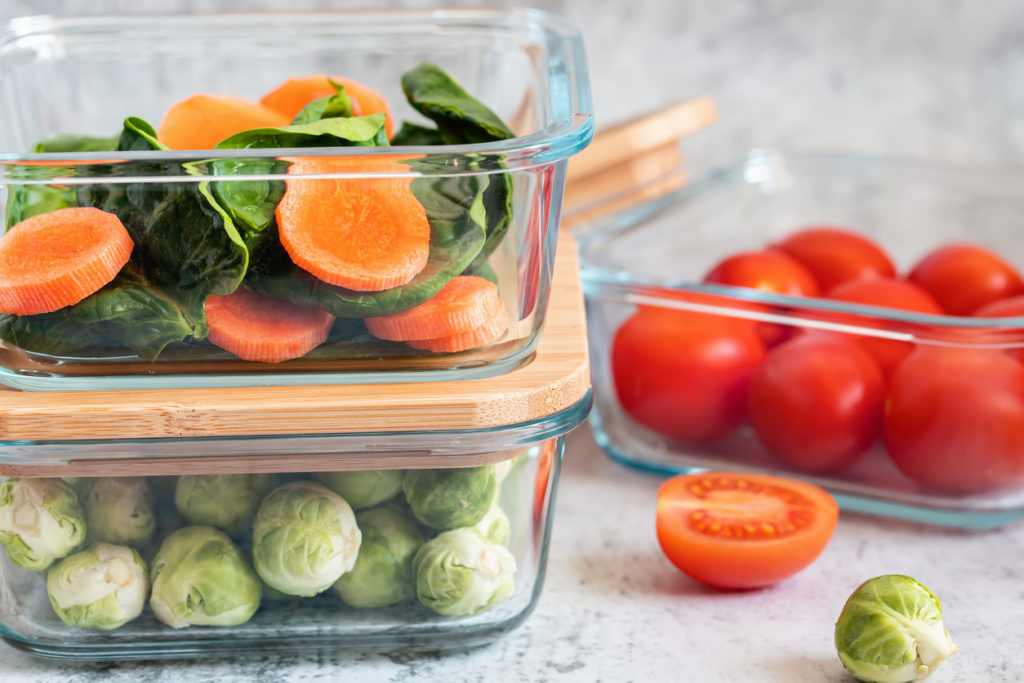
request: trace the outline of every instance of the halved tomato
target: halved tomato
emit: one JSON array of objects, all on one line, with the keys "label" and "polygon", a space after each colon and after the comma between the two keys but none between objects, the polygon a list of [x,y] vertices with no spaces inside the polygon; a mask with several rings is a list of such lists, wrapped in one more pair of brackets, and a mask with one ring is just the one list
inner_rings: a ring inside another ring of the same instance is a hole
[{"label": "halved tomato", "polygon": [[774,585],[803,569],[821,554],[830,539],[838,518],[838,506],[825,490],[811,484],[786,478],[734,472],[705,472],[672,477],[659,487],[656,523],[658,541],[669,560],[690,577],[715,587],[733,589],[749,589]]}]

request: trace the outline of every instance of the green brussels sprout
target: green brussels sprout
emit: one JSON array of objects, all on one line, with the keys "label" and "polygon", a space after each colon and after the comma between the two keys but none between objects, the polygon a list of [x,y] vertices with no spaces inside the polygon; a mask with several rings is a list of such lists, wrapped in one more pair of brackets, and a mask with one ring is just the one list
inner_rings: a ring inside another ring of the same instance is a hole
[{"label": "green brussels sprout", "polygon": [[57,560],[69,554],[84,542],[86,533],[85,514],[72,487],[60,479],[29,479],[9,478],[0,485],[0,541],[12,562],[20,568],[31,571],[42,571]]},{"label": "green brussels sprout", "polygon": [[319,482],[345,499],[354,510],[359,510],[377,505],[391,499],[401,491],[404,474],[404,470],[361,470],[359,471],[329,472],[318,473],[314,475]]},{"label": "green brussels sprout", "polygon": [[274,476],[269,474],[247,474],[194,475],[183,475],[178,478],[174,496],[175,506],[182,518],[189,524],[213,526],[233,536],[239,536],[247,530],[260,501],[273,484]]},{"label": "green brussels sprout", "polygon": [[508,517],[496,502],[486,514],[474,527],[488,542],[508,547],[511,536],[510,522]]},{"label": "green brussels sprout", "polygon": [[46,587],[49,598],[55,612],[67,626],[102,630],[116,629],[139,616],[143,611],[149,591],[149,581],[147,567],[137,551],[130,547],[98,542],[85,550],[68,556],[51,566],[46,576]]},{"label": "green brussels sprout", "polygon": [[265,497],[256,514],[253,531],[253,558],[256,571],[266,584],[285,594],[309,597],[324,591],[354,566],[362,538],[353,511],[345,500],[320,484],[309,481],[298,481],[280,486]]},{"label": "green brussels sprout", "polygon": [[152,589],[150,604],[157,619],[175,629],[193,625],[233,626],[247,622],[259,607],[261,596],[261,583],[242,554],[225,533],[212,527],[188,526],[173,532],[164,539],[153,560],[150,574]]},{"label": "green brussels sprout", "polygon": [[153,495],[145,477],[112,477],[108,478],[96,478],[86,483],[81,490],[80,499],[86,515],[87,539],[89,543],[101,542],[142,547],[152,541],[156,528],[156,518],[153,508]]},{"label": "green brussels sprout", "polygon": [[475,525],[484,517],[494,502],[497,491],[497,483],[494,466],[486,465],[482,467],[409,470],[403,479],[403,490],[407,501],[417,519],[425,525],[438,530],[444,530]]},{"label": "green brussels sprout", "polygon": [[412,559],[425,540],[416,522],[401,510],[388,504],[360,511],[356,516],[356,522],[362,534],[362,538],[355,564],[351,570],[342,575],[334,585],[335,590],[346,604],[353,607],[380,607],[398,603],[413,594]]},{"label": "green brussels sprout", "polygon": [[868,580],[851,595],[840,614],[835,630],[835,644],[842,663],[851,674],[860,680],[875,683],[902,683],[922,680],[932,673],[939,664],[959,650],[943,627],[940,601],[927,587],[909,576],[885,575]]},{"label": "green brussels sprout", "polygon": [[509,597],[513,590],[513,577],[516,570],[516,560],[505,547],[487,542],[479,532],[472,528],[460,528],[443,532],[425,543],[414,557],[413,566],[417,598],[427,607],[440,614],[450,616],[472,615],[496,605]]}]

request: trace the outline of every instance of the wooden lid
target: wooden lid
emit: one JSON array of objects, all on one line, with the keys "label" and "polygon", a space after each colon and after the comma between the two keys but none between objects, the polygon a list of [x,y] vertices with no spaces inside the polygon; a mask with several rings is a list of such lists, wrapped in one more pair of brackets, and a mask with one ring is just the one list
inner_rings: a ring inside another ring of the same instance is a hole
[{"label": "wooden lid", "polygon": [[435,430],[482,430],[543,419],[570,407],[586,397],[590,383],[584,311],[575,242],[563,233],[558,248],[546,322],[536,353],[529,362],[507,373],[484,379],[431,383],[348,384],[303,386],[43,392],[0,391],[0,441],[94,441],[133,439],[415,432]]}]

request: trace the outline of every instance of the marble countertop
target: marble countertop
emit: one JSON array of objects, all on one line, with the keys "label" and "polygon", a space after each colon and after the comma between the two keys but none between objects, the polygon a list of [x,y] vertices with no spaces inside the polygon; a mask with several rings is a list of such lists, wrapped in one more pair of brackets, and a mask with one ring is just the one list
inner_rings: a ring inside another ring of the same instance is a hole
[{"label": "marble countertop", "polygon": [[[0,644],[0,681],[73,683],[201,680],[229,683],[248,681],[496,681],[809,681],[849,683],[832,644],[832,627],[847,596],[862,580],[885,572],[916,576],[943,598],[947,627],[961,650],[931,679],[938,683],[1023,680],[1024,662],[1017,651],[1024,640],[1024,524],[985,533],[968,533],[843,513],[831,544],[811,568],[768,591],[715,593],[682,576],[662,556],[654,535],[654,501],[660,478],[624,468],[605,457],[583,426],[571,436],[557,502],[546,584],[536,610],[523,625],[492,644],[469,651],[412,655],[268,655],[195,662],[76,664],[42,661]],[[733,158],[756,146],[835,150],[966,163],[1023,165],[1024,151],[1024,10],[1016,0],[825,3],[808,0],[713,2],[662,0],[641,3],[612,0],[554,0],[539,4],[578,23],[584,32],[599,123],[618,120],[700,92],[715,95],[722,113],[718,124],[684,144],[687,157],[699,166]],[[7,0],[0,9],[0,20],[23,14],[139,11],[138,0]],[[333,7],[331,0],[252,0],[248,2],[166,0],[160,10]],[[470,0],[443,3],[406,0],[404,6],[478,5]]]},{"label": "marble countertop", "polygon": [[0,644],[0,680],[30,683],[71,683],[203,680],[231,683],[250,681],[383,681],[436,680],[463,681],[743,681],[747,683],[790,681],[852,682],[838,661],[832,641],[833,625],[849,593],[867,578],[886,573],[905,573],[918,578],[942,598],[946,625],[961,651],[943,664],[932,680],[938,683],[972,683],[1021,680],[1024,670],[1017,645],[1024,641],[1021,607],[1024,596],[1024,524],[992,532],[959,532],[843,512],[832,541],[818,560],[800,574],[770,589],[728,594],[707,589],[678,572],[661,554],[654,533],[655,492],[661,479],[620,466],[602,454],[585,425],[571,435],[558,494],[546,582],[536,609],[523,625],[488,645],[466,651],[417,654],[371,654],[267,655],[214,661],[106,664],[74,664],[42,661]]}]

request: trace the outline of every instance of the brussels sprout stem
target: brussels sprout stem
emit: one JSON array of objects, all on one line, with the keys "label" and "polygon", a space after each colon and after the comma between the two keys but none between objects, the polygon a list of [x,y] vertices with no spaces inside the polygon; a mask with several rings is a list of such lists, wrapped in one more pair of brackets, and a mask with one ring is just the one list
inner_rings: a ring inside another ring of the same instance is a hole
[{"label": "brussels sprout stem", "polygon": [[913,632],[918,642],[917,653],[918,663],[916,681],[921,681],[931,674],[946,659],[957,652],[959,648],[952,641],[947,631],[943,630],[941,622],[924,625],[908,623],[908,629]]}]

